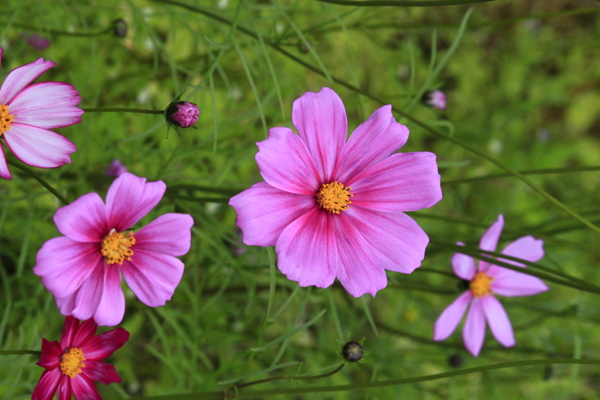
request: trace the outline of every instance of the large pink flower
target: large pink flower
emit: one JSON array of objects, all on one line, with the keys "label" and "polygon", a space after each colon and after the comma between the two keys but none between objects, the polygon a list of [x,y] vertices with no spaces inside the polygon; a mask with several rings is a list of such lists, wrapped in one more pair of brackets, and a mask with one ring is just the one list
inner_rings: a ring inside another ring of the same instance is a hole
[{"label": "large pink flower", "polygon": [[393,154],[408,140],[409,130],[394,119],[390,105],[379,108],[347,138],[347,120],[344,106],[338,95],[327,87],[318,93],[308,92],[294,102],[292,118],[299,136],[289,128],[279,127],[270,129],[269,139],[258,143],[259,151],[255,157],[265,182],[258,183],[232,198],[229,203],[237,212],[237,225],[243,232],[243,240],[246,245],[276,246],[279,268],[287,277],[303,286],[313,285],[323,288],[331,285],[337,277],[349,293],[356,297],[369,293],[373,295],[388,284],[385,269],[408,274],[421,265],[429,238],[417,223],[403,212],[430,207],[443,198],[434,154],[426,152]]},{"label": "large pink flower", "polygon": [[[466,347],[473,356],[477,357],[483,345],[487,321],[494,337],[505,347],[512,347],[515,343],[513,329],[505,310],[494,294],[510,297],[527,296],[536,295],[549,289],[539,278],[488,263],[490,262],[480,260],[476,268],[474,258],[457,252],[452,259],[452,264],[455,274],[460,278],[469,282],[469,290],[466,291],[444,310],[435,323],[434,328],[434,340],[441,341],[449,337],[458,325],[469,305],[470,307],[463,330],[463,339]],[[524,236],[511,243],[503,250],[502,254],[532,262],[537,262],[544,256],[543,241],[529,236]],[[494,252],[504,225],[503,215],[499,215],[498,219],[483,235],[480,242],[480,248],[484,250]],[[524,264],[502,259],[501,261],[525,268]]]},{"label": "large pink flower", "polygon": [[64,236],[48,240],[38,252],[34,273],[42,277],[42,282],[53,295],[62,315],[72,315],[81,320],[92,318],[100,325],[113,326],[121,322],[124,314],[125,304],[124,294],[121,288],[121,270],[130,288],[143,303],[152,307],[164,305],[171,297],[183,274],[184,264],[175,257],[185,255],[190,249],[192,217],[186,214],[164,214],[136,232],[129,229],[150,211],[161,200],[167,186],[161,181],[145,183],[146,179],[137,177],[129,173],[124,173],[114,181],[108,192],[106,205],[96,193],[86,194],[70,204],[59,209],[53,217],[58,229]]},{"label": "large pink flower", "polygon": [[32,395],[32,400],[51,400],[58,390],[58,400],[70,400],[72,393],[77,400],[101,400],[94,382],[108,384],[121,381],[114,367],[101,361],[110,356],[128,340],[129,332],[122,328],[117,328],[96,336],[97,325],[92,318],[80,324],[76,318],[68,316],[65,321],[60,342],[56,341],[51,342],[42,338],[42,353],[38,365],[46,369],[43,373]]},{"label": "large pink flower", "polygon": [[[52,129],[69,126],[80,122],[83,111],[76,106],[80,101],[80,96],[71,84],[60,82],[40,82],[30,85],[30,83],[46,71],[57,64],[41,58],[31,63],[21,66],[10,72],[0,88],[0,135],[11,150],[23,163],[40,168],[55,168],[71,162],[70,156],[76,149],[75,145],[68,139],[48,129]],[[7,164],[3,146],[0,142],[0,177],[7,179],[13,179]],[[0,47],[0,62],[2,57],[2,51]]]}]

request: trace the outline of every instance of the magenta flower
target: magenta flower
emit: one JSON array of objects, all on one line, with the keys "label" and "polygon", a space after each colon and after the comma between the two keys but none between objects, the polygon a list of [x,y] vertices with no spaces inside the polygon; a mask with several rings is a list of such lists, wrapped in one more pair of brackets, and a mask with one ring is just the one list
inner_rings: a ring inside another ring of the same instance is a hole
[{"label": "magenta flower", "polygon": [[121,161],[117,159],[113,159],[115,160],[112,160],[107,169],[105,173],[107,176],[118,177],[124,173],[127,172],[127,169]]},{"label": "magenta flower", "polygon": [[432,107],[442,110],[446,110],[446,94],[439,90],[430,91],[425,93],[424,100],[426,104]]},{"label": "magenta flower", "polygon": [[50,45],[51,43],[49,39],[45,37],[39,35],[35,33],[32,33],[27,36],[27,41],[28,45],[36,49],[41,51],[47,49]]},{"label": "magenta flower", "polygon": [[[476,268],[474,258],[457,252],[452,259],[452,264],[455,274],[460,278],[469,282],[469,289],[460,296],[444,310],[435,323],[434,328],[434,340],[439,341],[444,340],[449,337],[456,328],[469,305],[470,307],[463,330],[463,339],[466,347],[473,356],[477,357],[482,347],[485,335],[486,321],[489,325],[493,335],[504,347],[512,347],[515,343],[513,330],[509,319],[502,305],[493,294],[511,297],[536,295],[549,289],[539,278],[491,264],[486,261],[480,260]],[[532,262],[537,262],[544,256],[543,241],[529,236],[524,236],[511,243],[503,250],[502,254]],[[482,235],[479,247],[484,250],[495,252],[504,223],[503,217],[500,213],[497,221]],[[501,259],[501,261],[525,268],[524,264],[508,260]]]},{"label": "magenta flower", "polygon": [[180,101],[175,103],[171,103],[167,109],[166,114],[167,121],[176,126],[182,128],[187,128],[193,126],[197,122],[200,111],[196,104],[184,101]]},{"label": "magenta flower", "polygon": [[96,193],[86,194],[72,203],[57,210],[54,219],[58,229],[64,236],[48,240],[38,252],[34,273],[42,278],[42,283],[54,296],[62,315],[72,315],[81,320],[92,318],[101,326],[114,326],[121,322],[124,315],[125,300],[121,285],[121,270],[129,287],[144,304],[153,307],[164,305],[170,299],[183,274],[184,264],[175,257],[185,255],[190,249],[192,216],[173,213],[162,215],[146,226],[136,231],[128,230],[150,211],[161,200],[167,186],[161,181],[146,183],[146,179],[137,177],[129,173],[124,173],[114,181],[109,190],[105,204]]},{"label": "magenta flower", "polygon": [[77,400],[102,400],[93,382],[108,384],[121,381],[114,367],[101,361],[110,356],[118,349],[123,346],[129,337],[129,332],[122,328],[116,328],[95,337],[98,325],[91,319],[84,321],[81,325],[75,317],[67,316],[65,322],[60,341],[51,342],[42,338],[42,352],[40,360],[37,364],[45,369],[32,395],[32,400],[51,400],[58,390],[58,400],[70,400],[72,393]]},{"label": "magenta flower", "polygon": [[257,144],[259,148],[256,158],[264,182],[258,183],[232,198],[229,203],[237,212],[237,226],[242,230],[244,243],[248,245],[275,246],[278,257],[278,267],[287,277],[303,286],[314,285],[321,288],[329,287],[337,277],[346,290],[356,298],[368,292],[373,295],[388,284],[385,269],[408,274],[419,267],[429,240],[424,231],[404,212],[430,207],[443,198],[434,154],[426,152],[393,154],[408,140],[409,130],[393,118],[390,104],[379,108],[347,138],[347,120],[344,106],[338,95],[327,87],[318,93],[308,92],[294,102],[292,118],[299,136],[289,128],[279,127],[270,129],[269,138]]},{"label": "magenta flower", "polygon": [[[45,61],[41,58],[36,61],[17,68],[10,72],[0,88],[0,136],[11,150],[23,163],[40,168],[55,168],[71,162],[70,156],[76,149],[75,145],[68,139],[48,129],[52,129],[69,126],[80,122],[83,111],[75,106],[80,102],[80,96],[71,84],[60,82],[40,82],[30,85],[32,81],[57,64],[51,61]],[[12,179],[5,156],[4,148],[0,143],[0,177],[7,179]],[[0,47],[0,62],[2,57],[2,51]]]}]

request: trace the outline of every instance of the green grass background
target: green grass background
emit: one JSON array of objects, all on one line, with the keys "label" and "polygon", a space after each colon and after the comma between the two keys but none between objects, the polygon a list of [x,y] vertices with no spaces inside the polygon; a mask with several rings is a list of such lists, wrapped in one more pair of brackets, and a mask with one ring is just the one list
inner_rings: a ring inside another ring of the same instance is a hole
[{"label": "green grass background", "polygon": [[[502,299],[515,329],[517,346],[504,349],[488,334],[481,354],[476,360],[464,349],[459,328],[446,342],[432,342],[432,325],[440,313],[460,293],[450,262],[456,240],[476,246],[483,231],[503,212],[506,222],[499,249],[515,238],[529,234],[546,239],[543,266],[593,283],[599,281],[599,235],[570,217],[515,177],[493,177],[505,171],[479,156],[400,117],[412,133],[403,151],[435,151],[443,183],[444,199],[431,209],[410,213],[433,239],[422,267],[410,275],[388,273],[389,285],[374,297],[353,298],[337,283],[327,289],[300,288],[277,270],[274,249],[244,246],[234,225],[235,213],[227,204],[228,197],[262,180],[255,162],[256,142],[266,138],[269,127],[291,126],[292,102],[304,93],[330,86],[345,102],[350,132],[381,104],[339,82],[351,85],[518,170],[561,168],[560,173],[527,175],[533,182],[591,222],[599,223],[600,176],[597,171],[576,171],[577,167],[600,165],[600,3],[590,0],[498,1],[474,5],[467,21],[468,6],[428,7],[350,7],[305,0],[186,1],[206,14],[162,1],[61,1],[7,0],[0,17],[0,38],[4,53],[0,75],[42,56],[58,64],[40,79],[71,82],[82,95],[81,107],[126,107],[162,109],[183,90],[183,99],[198,104],[202,113],[195,129],[169,133],[162,116],[127,113],[85,113],[82,123],[58,131],[78,145],[70,166],[36,171],[70,201],[93,190],[104,197],[112,179],[103,175],[111,159],[120,159],[133,174],[167,182],[167,195],[137,228],[166,212],[184,212],[194,216],[192,248],[184,258],[186,272],[171,301],[161,308],[147,308],[126,288],[127,308],[122,327],[131,332],[130,341],[110,358],[124,383],[98,387],[105,399],[195,393],[228,389],[233,384],[274,377],[329,372],[343,361],[338,354],[347,337],[365,340],[366,362],[314,382],[283,380],[239,390],[312,387],[407,378],[502,362],[551,358],[600,358],[598,295],[551,283],[549,292],[533,297]],[[40,350],[42,337],[58,341],[63,322],[52,298],[32,271],[37,251],[46,240],[59,235],[51,218],[61,203],[30,176],[12,167],[14,180],[0,182],[0,350]],[[511,368],[419,383],[356,391],[278,396],[296,399],[592,399],[600,397],[600,374],[597,366],[557,365]],[[3,355],[0,361],[0,398],[28,399],[42,371],[35,356]],[[423,91],[440,88],[449,96],[447,113],[426,107],[419,102]],[[42,52],[28,46],[23,36],[32,31],[51,39],[51,46]],[[104,32],[115,18],[124,18],[130,29],[125,39]],[[448,363],[453,355],[463,359],[460,368]]]}]

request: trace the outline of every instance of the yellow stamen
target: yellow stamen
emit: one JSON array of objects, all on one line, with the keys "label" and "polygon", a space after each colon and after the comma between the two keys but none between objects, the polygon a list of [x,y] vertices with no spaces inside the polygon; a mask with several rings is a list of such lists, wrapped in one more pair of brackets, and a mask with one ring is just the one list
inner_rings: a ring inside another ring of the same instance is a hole
[{"label": "yellow stamen", "polygon": [[8,106],[4,105],[0,105],[0,135],[1,135],[5,132],[10,130],[10,126],[14,119],[14,116],[10,114],[8,110]]},{"label": "yellow stamen", "polygon": [[101,251],[108,264],[122,264],[124,260],[131,260],[131,256],[135,253],[129,248],[136,243],[133,232],[131,231],[122,233],[116,232],[114,229],[103,239]]},{"label": "yellow stamen", "polygon": [[82,372],[81,368],[86,366],[83,362],[86,358],[81,348],[70,348],[65,350],[65,352],[60,358],[60,367],[62,374],[70,377],[71,378],[75,378],[78,374]]},{"label": "yellow stamen", "polygon": [[333,214],[340,214],[340,212],[349,208],[348,204],[352,204],[350,198],[354,194],[349,193],[350,187],[346,187],[342,184],[336,181],[321,185],[316,196],[319,207]]},{"label": "yellow stamen", "polygon": [[489,276],[484,272],[478,272],[470,283],[469,287],[472,295],[478,298],[486,296],[492,294],[491,283],[495,278]]}]

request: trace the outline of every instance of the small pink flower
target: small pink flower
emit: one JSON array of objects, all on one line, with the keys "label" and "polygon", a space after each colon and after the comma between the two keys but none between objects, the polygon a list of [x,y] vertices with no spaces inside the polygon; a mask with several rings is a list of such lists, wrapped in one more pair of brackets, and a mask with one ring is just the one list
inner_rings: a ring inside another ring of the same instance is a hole
[{"label": "small pink flower", "polygon": [[124,316],[125,300],[121,285],[121,271],[130,288],[143,303],[152,307],[164,305],[170,299],[183,274],[184,264],[175,257],[185,255],[190,249],[192,216],[173,213],[162,215],[146,226],[136,231],[128,230],[158,204],[167,188],[163,181],[145,183],[147,179],[137,177],[129,173],[124,173],[114,181],[109,190],[105,204],[96,193],[86,194],[72,203],[57,210],[54,219],[58,229],[64,236],[48,240],[38,252],[34,273],[42,278],[42,283],[54,296],[62,315],[72,315],[81,320],[92,318],[101,326],[114,326],[121,322]]},{"label": "small pink flower", "polygon": [[108,167],[106,171],[106,176],[118,177],[127,171],[126,167],[123,164],[120,160],[116,159],[115,159],[113,160],[112,160]]},{"label": "small pink flower", "polygon": [[425,104],[441,110],[446,110],[446,94],[439,90],[430,91],[425,93]]},{"label": "small pink flower", "polygon": [[58,400],[70,400],[72,393],[77,400],[102,400],[93,382],[100,382],[104,384],[119,383],[121,379],[113,366],[101,361],[110,356],[127,342],[129,338],[129,332],[122,328],[116,328],[95,337],[98,325],[91,319],[87,320],[82,323],[72,316],[66,317],[60,342],[56,341],[51,342],[42,338],[42,352],[40,360],[37,364],[45,369],[32,395],[32,400],[51,400],[58,390]]},{"label": "small pink flower", "polygon": [[[40,168],[55,168],[71,162],[70,156],[76,149],[75,145],[68,139],[48,129],[52,129],[69,126],[80,122],[83,111],[75,106],[80,102],[80,96],[71,84],[60,82],[40,82],[30,85],[32,81],[56,64],[51,61],[45,61],[41,58],[32,63],[19,67],[10,72],[0,88],[0,136],[11,150],[23,163]],[[5,156],[4,147],[0,143],[0,177],[7,179],[12,179]],[[2,51],[0,47],[0,62],[2,57]]]},{"label": "small pink flower", "polygon": [[328,87],[317,93],[308,92],[294,102],[292,118],[299,136],[289,128],[279,127],[270,129],[269,139],[258,143],[257,163],[265,182],[260,182],[232,198],[229,203],[237,213],[237,226],[243,231],[243,240],[246,245],[275,246],[278,257],[278,268],[290,279],[304,286],[314,285],[321,288],[329,287],[337,277],[348,292],[356,297],[369,293],[373,296],[387,285],[385,269],[408,274],[420,266],[429,238],[416,222],[403,212],[432,207],[442,198],[440,180],[434,154],[428,152],[396,153],[408,140],[409,130],[394,119],[390,104],[379,108],[347,138],[347,120],[344,106],[338,95]]},{"label": "small pink flower", "polygon": [[[470,288],[460,296],[444,310],[435,323],[434,328],[434,340],[440,341],[449,337],[456,328],[470,304],[470,307],[463,330],[463,339],[466,347],[473,356],[477,357],[482,347],[485,335],[486,321],[489,325],[493,335],[504,347],[512,347],[515,343],[512,325],[503,307],[493,294],[511,297],[536,295],[549,289],[539,278],[491,264],[486,261],[480,260],[476,268],[474,258],[457,252],[452,259],[452,263],[455,274],[460,278],[470,282]],[[544,256],[543,241],[529,236],[524,236],[511,243],[503,250],[502,254],[532,262],[537,262]],[[495,252],[504,223],[503,215],[499,215],[498,219],[484,234],[480,242],[480,249]],[[524,264],[501,259],[501,261],[525,268]]]},{"label": "small pink flower", "polygon": [[47,49],[50,45],[51,41],[47,38],[39,35],[35,33],[31,33],[33,34],[28,35],[27,40],[28,45],[36,49],[41,51]]},{"label": "small pink flower", "polygon": [[171,103],[166,112],[166,117],[169,122],[177,127],[186,128],[193,126],[197,122],[200,111],[196,104],[184,101],[179,101],[181,102]]}]

